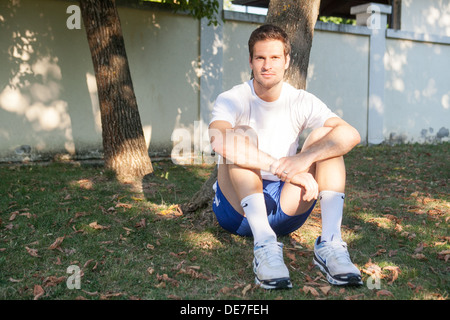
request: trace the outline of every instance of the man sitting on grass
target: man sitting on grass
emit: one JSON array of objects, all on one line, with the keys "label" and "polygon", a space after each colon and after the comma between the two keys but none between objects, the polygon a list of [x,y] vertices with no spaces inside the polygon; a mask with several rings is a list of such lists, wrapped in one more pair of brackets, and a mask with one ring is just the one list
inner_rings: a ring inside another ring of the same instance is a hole
[{"label": "man sitting on grass", "polygon": [[[282,80],[290,61],[290,44],[286,33],[274,25],[263,25],[252,33],[249,40],[249,61],[252,72],[252,79],[219,95],[215,103],[210,124],[210,137],[213,150],[220,155],[216,192],[213,208],[220,225],[232,233],[244,236],[254,236],[254,253],[253,266],[256,283],[266,289],[292,288],[289,272],[283,260],[282,244],[276,240],[278,236],[289,234],[302,226],[313,209],[317,198],[320,202],[322,218],[322,233],[314,243],[314,262],[327,276],[329,282],[336,285],[362,284],[360,272],[351,261],[340,231],[343,211],[346,173],[343,156],[361,141],[358,131],[336,115],[320,100],[306,91],[296,89]],[[297,153],[299,134],[308,127],[313,129],[302,146],[301,152]]]}]

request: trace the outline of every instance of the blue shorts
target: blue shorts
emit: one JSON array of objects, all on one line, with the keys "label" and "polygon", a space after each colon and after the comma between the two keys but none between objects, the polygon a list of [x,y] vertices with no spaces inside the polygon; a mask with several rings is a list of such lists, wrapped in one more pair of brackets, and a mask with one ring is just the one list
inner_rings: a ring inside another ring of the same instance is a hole
[{"label": "blue shorts", "polygon": [[[317,202],[315,200],[308,212],[295,216],[289,216],[283,212],[280,206],[280,197],[284,182],[282,181],[277,181],[263,180],[263,189],[269,223],[277,236],[283,236],[295,231],[302,226],[309,216]],[[220,226],[231,233],[243,236],[253,236],[247,219],[234,209],[223,194],[217,182],[216,183],[216,193],[213,204],[213,210]]]}]

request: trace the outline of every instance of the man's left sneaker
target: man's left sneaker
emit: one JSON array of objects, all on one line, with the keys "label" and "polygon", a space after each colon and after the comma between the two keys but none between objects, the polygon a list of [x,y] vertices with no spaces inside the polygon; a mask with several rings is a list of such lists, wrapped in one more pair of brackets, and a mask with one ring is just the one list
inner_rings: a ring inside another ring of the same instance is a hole
[{"label": "man's left sneaker", "polygon": [[329,282],[334,285],[362,285],[361,274],[358,268],[351,261],[347,248],[347,244],[340,239],[334,239],[331,241],[321,241],[320,235],[316,240],[314,246],[314,262],[326,275]]}]

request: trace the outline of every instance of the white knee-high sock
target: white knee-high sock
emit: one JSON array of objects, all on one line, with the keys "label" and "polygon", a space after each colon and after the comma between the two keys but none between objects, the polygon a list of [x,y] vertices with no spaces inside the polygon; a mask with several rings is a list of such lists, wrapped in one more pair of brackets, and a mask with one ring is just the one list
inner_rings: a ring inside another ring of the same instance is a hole
[{"label": "white knee-high sock", "polygon": [[321,207],[322,229],[321,241],[330,241],[333,239],[341,239],[341,226],[343,213],[343,209],[345,194],[343,193],[331,191],[321,191],[319,194],[320,205]]},{"label": "white knee-high sock", "polygon": [[241,202],[241,206],[242,206],[251,229],[253,234],[255,244],[268,240],[276,240],[276,235],[270,225],[268,221],[266,207],[263,193],[255,193],[244,198]]}]

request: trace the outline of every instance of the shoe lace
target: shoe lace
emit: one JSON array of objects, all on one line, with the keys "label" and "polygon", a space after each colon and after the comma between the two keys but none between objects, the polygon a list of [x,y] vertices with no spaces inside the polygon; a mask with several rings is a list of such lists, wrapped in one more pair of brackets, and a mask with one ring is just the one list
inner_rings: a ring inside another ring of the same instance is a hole
[{"label": "shoe lace", "polygon": [[347,245],[346,243],[342,241],[343,242],[331,241],[333,242],[329,242],[328,246],[330,251],[331,249],[336,259],[339,263],[346,264],[351,263],[351,260],[347,249]]},{"label": "shoe lace", "polygon": [[269,265],[275,266],[280,265],[284,265],[284,263],[282,253],[282,246],[276,243],[272,244],[267,244],[262,246],[261,249],[264,257],[264,261],[265,259]]}]

